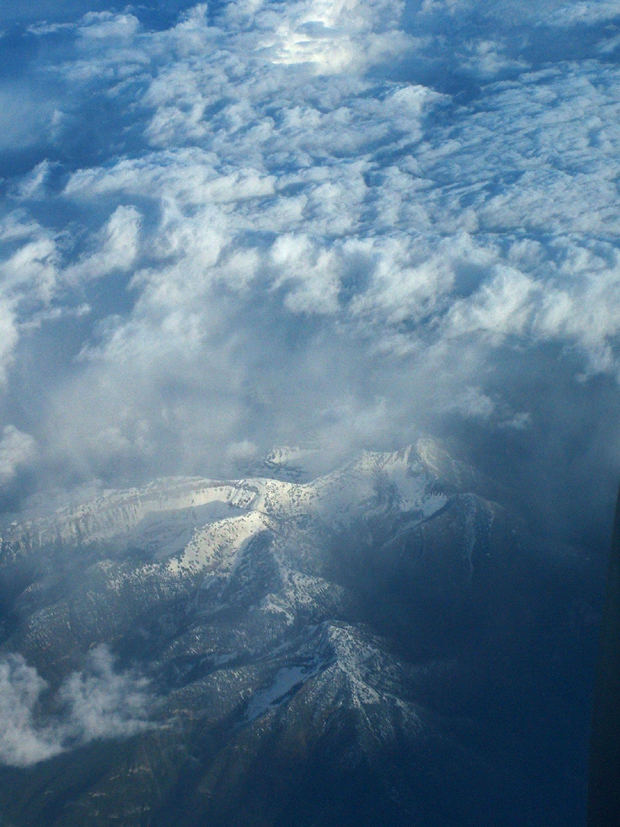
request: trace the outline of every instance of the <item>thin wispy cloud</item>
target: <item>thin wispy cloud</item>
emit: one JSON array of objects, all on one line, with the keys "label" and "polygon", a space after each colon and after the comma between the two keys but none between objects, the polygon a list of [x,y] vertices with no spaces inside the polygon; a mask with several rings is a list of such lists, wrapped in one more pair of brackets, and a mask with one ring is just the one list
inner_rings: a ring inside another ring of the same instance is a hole
[{"label": "thin wispy cloud", "polygon": [[117,671],[110,651],[102,644],[91,650],[83,671],[71,673],[49,699],[49,685],[21,655],[11,654],[0,659],[0,710],[3,726],[0,736],[0,763],[23,768],[95,739],[125,738],[148,728],[147,716],[152,702],[147,680],[131,673]]}]

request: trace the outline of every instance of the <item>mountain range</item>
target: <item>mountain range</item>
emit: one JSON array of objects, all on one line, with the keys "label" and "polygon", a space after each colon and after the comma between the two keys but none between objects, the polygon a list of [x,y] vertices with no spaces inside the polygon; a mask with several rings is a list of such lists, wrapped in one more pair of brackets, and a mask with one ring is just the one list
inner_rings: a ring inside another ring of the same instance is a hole
[{"label": "mountain range", "polygon": [[0,548],[0,691],[13,729],[0,738],[0,824],[5,825],[542,825],[579,824],[583,820],[587,727],[597,627],[597,582],[588,554],[551,538],[534,536],[511,504],[510,493],[448,454],[438,442],[424,438],[396,453],[367,452],[328,474],[310,480],[303,470],[303,452],[275,451],[242,479],[165,478],[137,488],[105,491],[80,505],[31,509],[3,526]]}]

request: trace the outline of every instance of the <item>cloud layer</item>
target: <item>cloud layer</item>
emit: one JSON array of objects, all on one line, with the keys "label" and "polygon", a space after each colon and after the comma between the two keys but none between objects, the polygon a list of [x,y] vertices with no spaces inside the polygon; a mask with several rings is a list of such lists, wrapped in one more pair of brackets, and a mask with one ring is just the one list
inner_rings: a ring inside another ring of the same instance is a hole
[{"label": "cloud layer", "polygon": [[230,460],[239,444],[264,453],[275,444],[311,444],[322,449],[326,464],[357,448],[403,444],[424,428],[478,447],[478,459],[496,466],[496,444],[508,445],[505,464],[516,466],[527,456],[534,489],[552,467],[586,480],[595,466],[606,481],[618,470],[620,450],[617,425],[620,294],[617,193],[620,106],[617,95],[618,20],[612,3],[472,3],[465,0],[355,2],[241,0],[186,8],[174,3],[147,18],[136,8],[44,14],[12,26],[10,38],[24,56],[17,76],[2,76],[3,118],[22,125],[23,135],[11,134],[0,223],[0,377],[4,434],[0,449],[0,473],[6,483],[29,466],[29,486],[103,479],[107,484],[164,472],[234,473]]}]

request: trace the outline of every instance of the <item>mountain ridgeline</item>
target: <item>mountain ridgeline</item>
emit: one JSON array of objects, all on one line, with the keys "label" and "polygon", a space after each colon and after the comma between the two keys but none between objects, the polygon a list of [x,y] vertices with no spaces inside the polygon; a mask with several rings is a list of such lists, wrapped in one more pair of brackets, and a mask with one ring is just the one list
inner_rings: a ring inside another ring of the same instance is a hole
[{"label": "mountain ridgeline", "polygon": [[89,502],[45,514],[33,512],[4,527],[0,549],[0,698],[13,698],[13,739],[0,736],[0,812],[2,825],[354,825],[566,825],[584,821],[587,727],[598,617],[596,587],[587,554],[531,535],[490,483],[427,439],[396,453],[367,453],[330,474],[303,483],[281,463],[266,464],[263,475],[232,481],[185,478],[162,479],[139,489],[107,492]]}]

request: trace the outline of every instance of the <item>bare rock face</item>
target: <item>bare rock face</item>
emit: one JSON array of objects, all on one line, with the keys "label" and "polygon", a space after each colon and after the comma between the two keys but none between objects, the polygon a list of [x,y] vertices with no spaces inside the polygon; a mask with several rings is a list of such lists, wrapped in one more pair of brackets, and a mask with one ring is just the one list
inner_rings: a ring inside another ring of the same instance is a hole
[{"label": "bare rock face", "polygon": [[[275,451],[262,476],[236,480],[162,479],[140,489],[110,491],[87,503],[46,514],[31,514],[3,528],[0,549],[0,699],[14,697],[11,736],[0,737],[0,808],[7,824],[438,824],[566,824],[581,805],[580,773],[584,755],[589,677],[560,688],[566,676],[587,671],[593,638],[586,566],[576,554],[530,538],[508,507],[480,496],[487,489],[474,470],[452,459],[434,442],[424,439],[400,452],[366,454],[330,474],[302,483],[303,473],[281,472],[287,457]],[[557,742],[568,714],[574,721],[574,742]],[[534,744],[534,731],[546,733]]]}]

